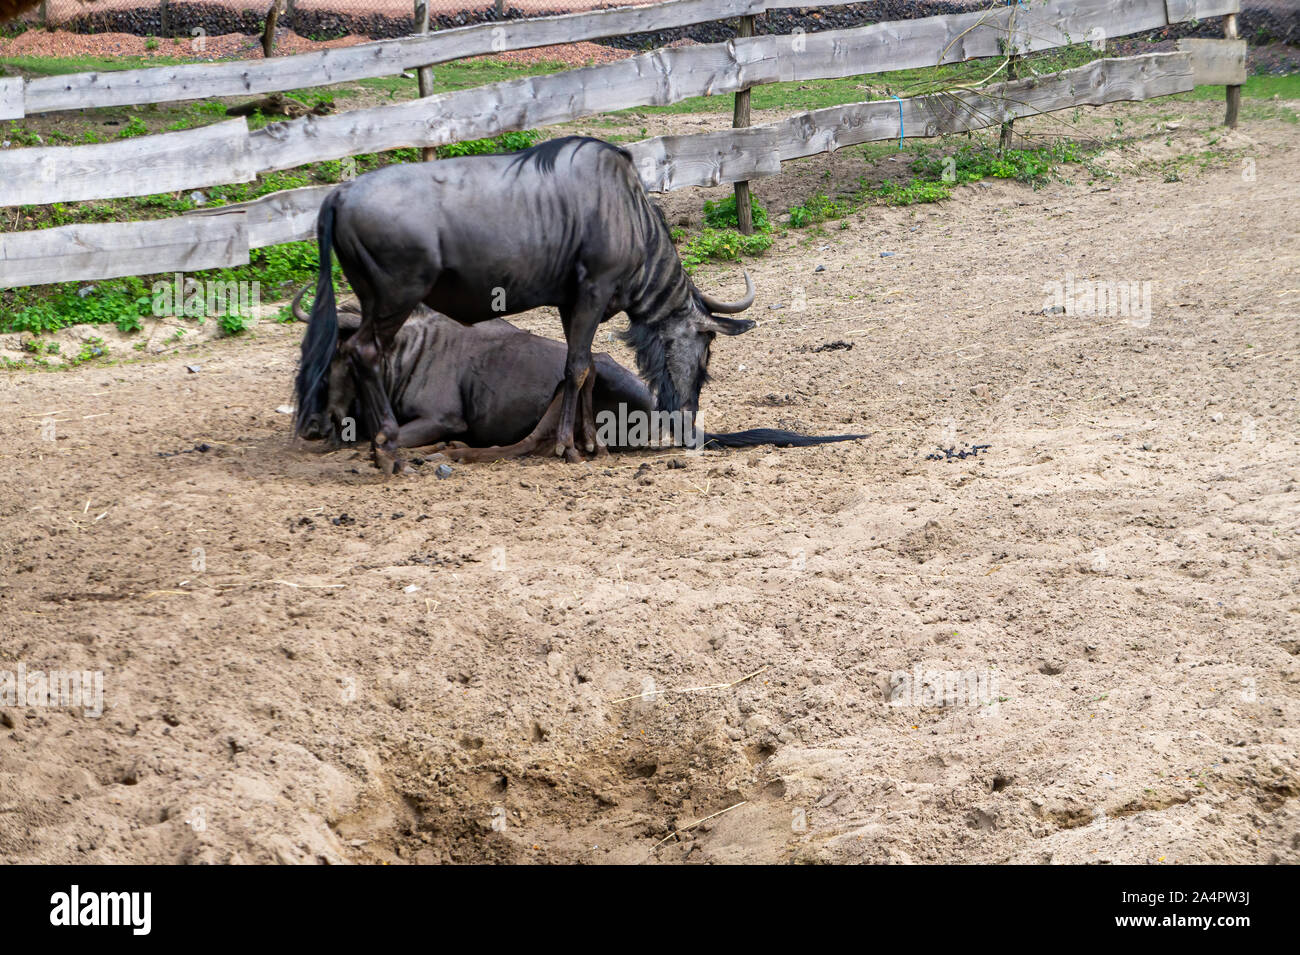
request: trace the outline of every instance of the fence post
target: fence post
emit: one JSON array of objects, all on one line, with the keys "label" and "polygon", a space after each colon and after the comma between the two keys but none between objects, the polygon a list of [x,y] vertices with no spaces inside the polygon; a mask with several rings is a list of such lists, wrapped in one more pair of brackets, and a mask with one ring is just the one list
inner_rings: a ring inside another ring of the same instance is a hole
[{"label": "fence post", "polygon": [[[1008,57],[1007,72],[1008,81],[1018,78],[1018,68],[1020,56],[1017,52],[1017,47],[1015,31],[1017,8],[1014,4],[1016,0],[1007,0],[1007,4],[1012,7],[1008,21],[1007,53]],[[1014,120],[1009,120],[1001,124],[999,146],[999,155],[1003,154],[1012,146],[1014,131]]]},{"label": "fence post", "polygon": [[48,23],[47,0],[42,0],[39,7],[38,15],[39,25],[43,28],[48,29],[49,25]]},{"label": "fence post", "polygon": [[[425,34],[429,33],[430,15],[428,0],[416,0],[414,9],[416,26],[418,34]],[[418,67],[417,73],[420,98],[426,97],[432,94],[434,78],[432,68],[428,66]],[[423,147],[422,152],[423,161],[433,161],[436,157],[436,151],[434,147]]]},{"label": "fence post", "polygon": [[[1230,85],[1226,87],[1226,104],[1225,125],[1234,129],[1238,124],[1238,116],[1241,99],[1242,86]],[[1237,14],[1228,14],[1224,20],[1224,35],[1226,39],[1233,40],[1238,38]]]},{"label": "fence post", "polygon": [[159,36],[164,38],[170,36],[169,0],[160,0],[160,10],[159,8],[160,17]]},{"label": "fence post", "polygon": [[[753,230],[750,185],[748,181],[737,181],[734,185],[738,226],[740,233],[747,235],[752,234]],[[750,90],[746,89],[736,93],[734,100],[733,128],[742,128],[750,126]],[[755,16],[750,15],[740,17],[736,33],[738,37],[752,37],[754,33]]]},{"label": "fence post", "polygon": [[273,0],[267,13],[262,39],[262,45],[264,58],[272,57],[274,46],[274,34],[277,26],[280,7],[282,0]]},{"label": "fence post", "polygon": [[[1014,119],[1001,123],[999,154],[1003,154],[1012,146],[1014,131]],[[1018,77],[1018,68],[1019,55],[1013,54],[1009,57],[1007,69],[1007,78],[1010,82]]]}]

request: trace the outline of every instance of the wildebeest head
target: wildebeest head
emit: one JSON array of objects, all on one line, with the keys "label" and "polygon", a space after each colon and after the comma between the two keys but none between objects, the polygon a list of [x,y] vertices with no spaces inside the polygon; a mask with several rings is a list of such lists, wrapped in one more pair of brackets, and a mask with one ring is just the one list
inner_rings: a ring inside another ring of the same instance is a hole
[{"label": "wildebeest head", "polygon": [[639,371],[654,394],[658,411],[682,413],[685,435],[689,442],[698,408],[701,389],[708,379],[707,370],[712,342],[717,334],[738,335],[756,327],[755,321],[726,317],[751,307],[756,293],[754,283],[746,271],[746,294],[737,302],[719,301],[691,286],[691,293],[683,304],[655,323],[631,323],[626,338],[636,354]]},{"label": "wildebeest head", "polygon": [[[347,360],[336,352],[329,366],[328,403],[322,411],[311,416],[300,431],[301,436],[308,440],[325,440],[337,442],[342,440],[344,419],[359,421],[354,408],[355,389]],[[339,342],[343,342],[358,330],[361,322],[360,310],[355,301],[344,301],[338,309]],[[310,317],[302,306],[302,298],[313,287],[307,284],[297,294],[290,305],[296,320],[309,323]]]}]

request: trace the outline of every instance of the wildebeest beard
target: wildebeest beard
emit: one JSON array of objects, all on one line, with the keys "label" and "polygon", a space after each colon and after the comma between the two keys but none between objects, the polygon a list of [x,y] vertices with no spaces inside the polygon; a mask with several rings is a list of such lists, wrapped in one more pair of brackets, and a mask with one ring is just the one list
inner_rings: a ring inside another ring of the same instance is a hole
[{"label": "wildebeest beard", "polygon": [[700,334],[694,327],[688,308],[669,316],[657,323],[633,323],[621,337],[633,349],[640,374],[655,396],[656,410],[668,412],[689,411],[693,413],[698,409],[700,392],[709,379],[707,370],[713,333]]}]

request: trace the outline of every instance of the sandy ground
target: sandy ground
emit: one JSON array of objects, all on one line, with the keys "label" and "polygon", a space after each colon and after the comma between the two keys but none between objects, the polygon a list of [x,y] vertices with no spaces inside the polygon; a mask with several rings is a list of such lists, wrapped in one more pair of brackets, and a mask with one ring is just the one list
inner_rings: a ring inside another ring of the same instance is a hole
[{"label": "sandy ground", "polygon": [[[1168,104],[1174,125],[1112,162],[1120,179],[964,187],[945,205],[867,210],[818,234],[790,233],[750,266],[760,286],[756,331],[717,343],[705,409],[708,426],[871,431],[864,443],[803,450],[639,454],[581,466],[534,460],[382,480],[360,457],[292,444],[285,414],[299,329],[277,327],[137,363],[0,377],[0,670],[102,670],[104,713],[41,705],[0,709],[0,859],[9,862],[738,862],[1300,862],[1297,532],[1300,521],[1297,421],[1297,126],[1275,119],[1252,119],[1223,143],[1235,158],[1165,179],[1136,160],[1204,151],[1222,107]],[[1043,287],[1068,278],[1152,283],[1151,318],[1054,314]],[[771,205],[852,180],[867,167],[849,152],[798,164],[756,188]],[[891,699],[903,672],[980,678],[974,697]],[[700,284],[723,295],[740,288],[737,269],[712,267]],[[700,193],[669,196],[670,219],[699,217]],[[1131,126],[1160,105],[1100,110],[1098,129],[1123,112]],[[989,449],[953,463],[926,456],[964,443]],[[530,315],[524,324],[556,334],[552,319]]]}]

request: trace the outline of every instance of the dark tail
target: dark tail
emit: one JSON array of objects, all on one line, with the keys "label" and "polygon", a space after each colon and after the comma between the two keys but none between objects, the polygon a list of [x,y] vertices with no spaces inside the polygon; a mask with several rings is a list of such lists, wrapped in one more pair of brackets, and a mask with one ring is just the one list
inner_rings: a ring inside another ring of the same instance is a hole
[{"label": "dark tail", "polygon": [[325,410],[328,399],[328,374],[338,342],[338,322],[332,276],[331,253],[335,212],[334,198],[338,193],[331,193],[322,205],[317,224],[319,267],[315,296],[307,330],[302,341],[300,362],[295,384],[296,404],[295,431],[304,436],[310,421]]},{"label": "dark tail", "polygon": [[771,445],[778,447],[805,447],[867,438],[869,434],[853,434],[818,436],[812,436],[778,429],[758,428],[739,432],[717,434],[705,432],[704,447],[715,447],[738,448]]}]

